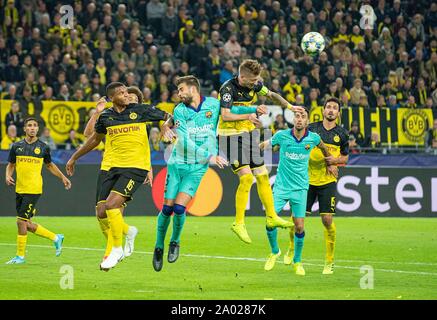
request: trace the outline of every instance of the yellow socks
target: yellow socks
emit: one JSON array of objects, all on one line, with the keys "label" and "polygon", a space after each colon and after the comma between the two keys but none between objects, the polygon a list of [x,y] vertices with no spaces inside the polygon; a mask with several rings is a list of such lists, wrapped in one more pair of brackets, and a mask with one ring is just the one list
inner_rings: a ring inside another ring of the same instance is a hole
[{"label": "yellow socks", "polygon": [[113,247],[120,247],[122,246],[122,242],[123,226],[124,223],[122,215],[120,208],[116,208],[118,209],[112,209],[106,210],[109,222],[112,235],[113,243]]},{"label": "yellow socks", "polygon": [[277,216],[277,215],[274,208],[274,202],[273,195],[269,180],[269,177],[267,173],[265,173],[260,175],[256,175],[257,186],[257,190],[259,195],[259,197],[265,209],[266,216],[270,218]]},{"label": "yellow socks", "polygon": [[103,234],[107,240],[106,247],[105,251],[104,256],[109,256],[113,246],[113,241],[112,234],[110,226],[109,219],[107,218],[97,218],[101,229]]},{"label": "yellow socks", "polygon": [[35,233],[36,235],[49,239],[53,241],[55,241],[57,237],[56,234],[48,230],[42,226],[40,225],[38,225],[36,230]]},{"label": "yellow socks", "polygon": [[27,235],[17,235],[17,251],[16,255],[24,258],[25,254],[25,250],[27,241]]},{"label": "yellow socks", "polygon": [[249,197],[249,194],[252,186],[253,178],[252,174],[245,174],[239,177],[240,182],[236,192],[235,204],[236,210],[236,224],[244,224],[245,212]]},{"label": "yellow socks", "polygon": [[[97,218],[102,232],[105,237],[107,241],[106,247],[104,255],[105,257],[109,255],[112,249],[113,245],[113,241],[112,232],[110,226],[109,218]],[[127,234],[129,229],[129,225],[123,221],[122,230],[123,235]]]},{"label": "yellow socks", "polygon": [[336,227],[334,223],[333,223],[328,227],[325,226],[324,234],[326,245],[326,251],[327,249],[326,256],[326,260],[328,263],[332,263],[334,259],[334,254],[336,238]]}]

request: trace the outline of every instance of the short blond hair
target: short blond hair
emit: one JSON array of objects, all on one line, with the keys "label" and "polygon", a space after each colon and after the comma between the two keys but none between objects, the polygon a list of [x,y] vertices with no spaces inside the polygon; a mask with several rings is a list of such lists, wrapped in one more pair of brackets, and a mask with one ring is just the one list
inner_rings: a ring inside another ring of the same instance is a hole
[{"label": "short blond hair", "polygon": [[239,69],[239,73],[249,73],[255,76],[260,75],[262,68],[260,64],[257,60],[247,59],[240,64]]}]

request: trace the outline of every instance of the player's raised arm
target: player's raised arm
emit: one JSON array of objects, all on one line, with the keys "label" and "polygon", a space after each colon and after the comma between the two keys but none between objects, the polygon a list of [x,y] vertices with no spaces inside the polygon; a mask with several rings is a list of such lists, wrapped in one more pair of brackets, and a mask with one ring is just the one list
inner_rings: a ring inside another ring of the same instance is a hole
[{"label": "player's raised arm", "polygon": [[96,108],[96,112],[92,115],[87,124],[83,133],[86,138],[89,138],[92,134],[94,132],[94,128],[98,118],[99,118],[100,114],[104,111],[106,104],[106,98],[104,95],[97,103]]},{"label": "player's raised arm", "polygon": [[144,112],[142,115],[142,121],[165,121],[160,127],[162,134],[166,139],[170,141],[177,136],[174,133],[171,129],[174,123],[172,115],[159,109],[154,106],[144,104]]},{"label": "player's raised arm", "polygon": [[81,147],[73,154],[69,160],[66,165],[66,171],[69,176],[71,176],[74,174],[74,170],[75,162],[81,157],[91,151],[98,146],[105,136],[105,134],[101,133],[94,132],[82,147]]},{"label": "player's raised arm", "polygon": [[265,86],[261,83],[257,84],[255,88],[254,88],[257,93],[262,96],[265,96],[270,99],[276,104],[282,107],[282,108],[286,108],[289,109],[294,112],[303,112],[305,111],[303,107],[299,106],[295,106],[289,103],[287,100],[277,93],[270,90]]}]

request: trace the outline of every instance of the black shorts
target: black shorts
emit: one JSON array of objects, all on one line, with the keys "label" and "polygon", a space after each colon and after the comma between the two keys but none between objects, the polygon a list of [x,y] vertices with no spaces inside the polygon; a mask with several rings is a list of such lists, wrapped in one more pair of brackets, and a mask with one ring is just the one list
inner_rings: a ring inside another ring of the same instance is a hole
[{"label": "black shorts", "polygon": [[144,181],[147,176],[148,171],[140,169],[134,168],[111,168],[107,173],[103,181],[99,195],[98,202],[105,201],[108,197],[111,192],[114,192],[119,194],[126,198],[126,202],[127,201],[131,200],[133,195],[138,188],[142,185]]},{"label": "black shorts", "polygon": [[260,138],[260,130],[253,130],[253,131],[231,136],[219,136],[218,140],[219,146],[220,154],[226,158],[230,163],[234,173],[238,172],[240,169],[247,166],[253,169],[264,166],[264,156],[263,151],[259,148]]},{"label": "black shorts", "polygon": [[99,170],[97,182],[96,189],[96,205],[100,200],[101,202],[100,195],[100,194],[102,190],[103,183],[109,171],[103,170]]},{"label": "black shorts", "polygon": [[318,199],[319,205],[319,212],[321,215],[326,214],[335,214],[336,210],[336,182],[332,182],[325,185],[319,186],[310,185],[309,188],[307,198],[307,207],[306,209],[307,213],[311,213],[311,209],[317,198]]},{"label": "black shorts", "polygon": [[30,220],[36,213],[36,209],[35,207],[41,195],[42,194],[20,194],[16,193],[16,204],[17,218],[24,220]]}]

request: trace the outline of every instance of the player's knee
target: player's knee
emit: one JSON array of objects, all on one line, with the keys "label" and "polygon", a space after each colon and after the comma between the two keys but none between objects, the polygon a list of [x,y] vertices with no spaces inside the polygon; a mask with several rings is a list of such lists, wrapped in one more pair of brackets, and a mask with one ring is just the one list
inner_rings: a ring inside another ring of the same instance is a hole
[{"label": "player's knee", "polygon": [[177,215],[180,215],[185,214],[186,208],[185,206],[177,204],[175,204],[173,208],[173,212]]},{"label": "player's knee", "polygon": [[96,207],[96,217],[100,219],[103,219],[107,217],[106,213],[105,204],[106,203],[99,203]]},{"label": "player's knee", "polygon": [[295,223],[294,229],[296,233],[302,233],[304,230],[304,222],[299,220],[296,220]]},{"label": "player's knee", "polygon": [[328,228],[329,227],[332,225],[332,215],[322,215],[322,222],[324,226]]},{"label": "player's knee", "polygon": [[108,199],[105,203],[104,205],[105,211],[108,210],[119,208],[121,208],[122,204],[123,203],[118,203],[120,202],[116,200],[118,199]]},{"label": "player's knee", "polygon": [[27,230],[30,232],[35,233],[38,226],[38,225],[33,223],[29,221],[26,221],[27,225]]},{"label": "player's knee", "polygon": [[240,185],[243,189],[244,190],[248,192],[250,189],[252,185],[253,179],[253,175],[250,173],[239,176],[241,177],[240,178]]},{"label": "player's knee", "polygon": [[254,174],[256,178],[262,178],[266,176],[268,177],[269,174],[267,168],[264,166],[257,168],[253,170],[253,174]]},{"label": "player's knee", "polygon": [[300,234],[304,232],[304,226],[302,225],[295,225],[294,230],[296,231],[294,232]]},{"label": "player's knee", "polygon": [[22,219],[17,219],[17,226],[19,229],[26,228],[27,230],[27,221],[26,221]]},{"label": "player's knee", "polygon": [[171,214],[172,214],[174,210],[173,206],[165,205],[163,205],[162,211],[163,215],[167,216],[171,216]]}]

